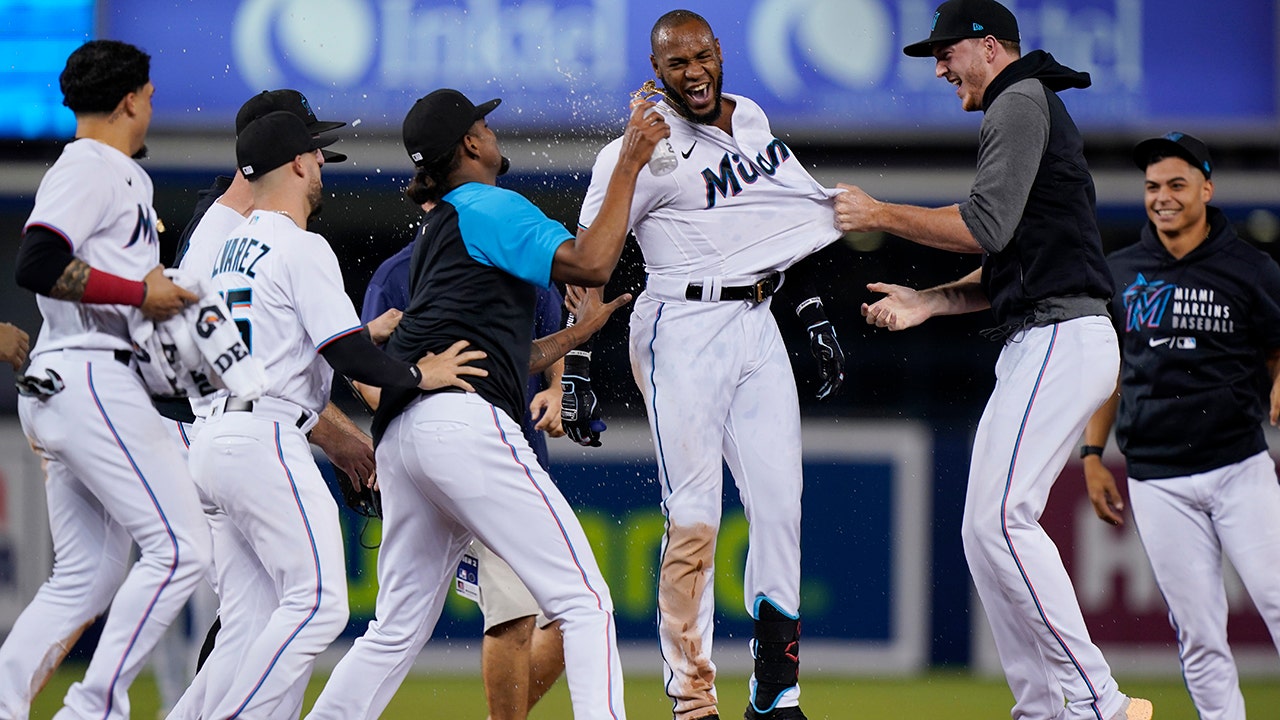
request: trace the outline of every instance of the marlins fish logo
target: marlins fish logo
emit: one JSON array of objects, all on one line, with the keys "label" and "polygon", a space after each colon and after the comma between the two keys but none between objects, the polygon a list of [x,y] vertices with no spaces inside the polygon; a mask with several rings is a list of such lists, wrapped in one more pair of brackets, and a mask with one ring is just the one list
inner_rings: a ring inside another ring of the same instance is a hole
[{"label": "marlins fish logo", "polygon": [[1143,274],[1139,273],[1133,283],[1124,290],[1123,297],[1126,310],[1125,332],[1140,331],[1143,327],[1152,328],[1159,327],[1177,286],[1160,280],[1149,282]]}]

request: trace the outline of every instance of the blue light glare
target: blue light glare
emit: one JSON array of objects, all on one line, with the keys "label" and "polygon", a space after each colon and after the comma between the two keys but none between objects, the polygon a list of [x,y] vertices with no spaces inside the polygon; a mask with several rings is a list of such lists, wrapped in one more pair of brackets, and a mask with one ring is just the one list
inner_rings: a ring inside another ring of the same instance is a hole
[{"label": "blue light glare", "polygon": [[73,114],[63,106],[58,78],[70,53],[94,35],[95,0],[0,0],[0,16],[5,19],[0,25],[0,109],[0,139],[50,139],[67,138],[74,134],[75,122]]}]

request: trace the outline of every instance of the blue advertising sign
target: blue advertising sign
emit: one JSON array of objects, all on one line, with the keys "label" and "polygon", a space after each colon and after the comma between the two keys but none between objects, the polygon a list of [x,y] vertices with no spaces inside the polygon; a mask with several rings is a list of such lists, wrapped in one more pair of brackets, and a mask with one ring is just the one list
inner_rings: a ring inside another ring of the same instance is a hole
[{"label": "blue advertising sign", "polygon": [[[153,54],[157,126],[163,129],[226,129],[242,101],[258,90],[287,86],[303,90],[322,114],[378,131],[396,131],[413,100],[439,86],[457,87],[477,100],[500,96],[507,102],[501,124],[505,130],[582,132],[618,127],[631,91],[651,76],[648,34],[659,13],[651,3],[628,0],[247,0],[213,3],[202,0],[103,0],[100,35],[136,43]],[[1277,85],[1277,7],[1271,0],[1208,3],[1187,0],[1009,0],[1019,19],[1024,49],[1047,48],[1060,62],[1092,74],[1093,88],[1065,94],[1077,122],[1086,129],[1141,129],[1212,124],[1215,129],[1266,132],[1280,128]],[[927,37],[936,0],[708,0],[685,4],[709,19],[724,49],[726,91],[746,94],[762,104],[780,132],[839,137],[865,132],[905,132],[971,128],[979,118],[961,112],[952,88],[934,76],[933,61],[903,56],[901,46]]]},{"label": "blue advertising sign", "polygon": [[0,138],[58,138],[72,136],[75,126],[74,115],[62,105],[62,95],[58,80],[67,58],[77,47],[94,36],[94,0],[0,0],[0,99]]},{"label": "blue advertising sign", "polygon": [[[811,422],[804,427],[805,475],[801,596],[806,649],[832,667],[897,672],[914,672],[928,664],[927,617],[930,558],[928,548],[931,439],[919,423]],[[583,526],[612,595],[620,641],[656,644],[657,567],[664,530],[654,456],[646,427],[623,424],[607,430],[604,448],[584,450],[565,441],[552,442],[552,474]],[[748,526],[729,473],[724,480],[726,502],[715,555],[716,632],[726,653],[744,652],[753,630],[745,605],[743,585]],[[344,510],[352,631],[358,635],[372,616],[376,597],[376,553],[363,547],[377,543],[380,527]],[[460,642],[480,638],[479,607],[451,590],[434,636]]]}]

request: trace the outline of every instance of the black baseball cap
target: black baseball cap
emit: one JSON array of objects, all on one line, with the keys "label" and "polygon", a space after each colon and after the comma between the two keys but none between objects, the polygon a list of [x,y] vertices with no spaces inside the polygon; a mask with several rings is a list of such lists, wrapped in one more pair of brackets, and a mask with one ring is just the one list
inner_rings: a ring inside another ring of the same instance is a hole
[{"label": "black baseball cap", "polygon": [[1198,139],[1185,133],[1174,131],[1161,137],[1144,140],[1134,147],[1133,158],[1139,169],[1146,170],[1154,157],[1180,157],[1193,166],[1201,170],[1207,179],[1211,177],[1212,161],[1207,145]]},{"label": "black baseball cap", "polygon": [[936,8],[929,38],[904,47],[903,52],[911,57],[931,57],[935,45],[947,45],[963,39],[980,38],[990,35],[999,40],[1021,41],[1016,19],[1012,12],[995,0],[949,0]]},{"label": "black baseball cap", "polygon": [[403,122],[403,139],[405,148],[415,165],[421,167],[438,160],[454,148],[476,121],[486,116],[501,103],[501,99],[493,99],[477,106],[459,91],[452,89],[438,89],[416,101]]},{"label": "black baseball cap", "polygon": [[[307,99],[301,92],[288,88],[262,92],[252,97],[242,105],[236,116],[236,134],[239,135],[249,123],[272,112],[281,111],[288,111],[299,117],[311,134],[316,135],[334,130],[345,126],[346,122],[318,120]],[[344,154],[325,150],[324,155],[326,163],[344,162],[348,157]]]},{"label": "black baseball cap", "polygon": [[337,141],[336,137],[323,138],[312,135],[302,120],[296,115],[288,111],[276,111],[267,114],[247,124],[237,137],[236,145],[237,167],[247,179],[253,181],[290,162],[296,157],[327,146]]}]

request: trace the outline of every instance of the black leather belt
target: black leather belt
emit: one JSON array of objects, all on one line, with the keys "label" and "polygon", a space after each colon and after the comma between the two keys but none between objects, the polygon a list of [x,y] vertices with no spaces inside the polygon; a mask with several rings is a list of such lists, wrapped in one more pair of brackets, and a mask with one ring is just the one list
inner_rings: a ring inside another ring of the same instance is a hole
[{"label": "black leather belt", "polygon": [[[751,285],[722,287],[720,290],[719,301],[749,301],[758,304],[775,294],[781,284],[782,278],[782,272],[774,272]],[[686,299],[699,301],[703,300],[703,285],[690,283],[686,288]]]},{"label": "black leather belt", "polygon": [[[256,401],[248,401],[233,397],[227,399],[225,403],[224,412],[252,412],[255,407]],[[295,424],[300,429],[306,424],[307,416],[306,411],[301,411],[299,416]]]}]

